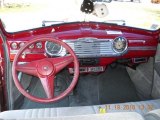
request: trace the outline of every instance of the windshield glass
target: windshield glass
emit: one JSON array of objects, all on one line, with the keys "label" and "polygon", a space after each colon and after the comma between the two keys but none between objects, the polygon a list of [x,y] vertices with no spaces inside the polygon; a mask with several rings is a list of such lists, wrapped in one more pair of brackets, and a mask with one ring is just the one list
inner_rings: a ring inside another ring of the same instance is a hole
[{"label": "windshield glass", "polygon": [[92,13],[85,14],[85,12],[80,11],[83,0],[0,0],[0,17],[4,23],[6,31],[11,32],[19,31],[24,30],[40,27],[42,27],[42,21],[48,21],[50,22],[45,22],[45,26],[48,25],[52,25],[54,24],[68,22],[89,21],[113,23],[113,22],[119,24],[138,28],[154,30],[159,28],[160,24],[160,5],[157,1],[157,3],[152,3],[153,0],[109,0],[109,3],[104,0],[102,1],[98,0],[94,0],[93,4],[104,5],[106,6],[105,13],[106,16],[98,16],[98,13],[95,13],[95,7]]}]

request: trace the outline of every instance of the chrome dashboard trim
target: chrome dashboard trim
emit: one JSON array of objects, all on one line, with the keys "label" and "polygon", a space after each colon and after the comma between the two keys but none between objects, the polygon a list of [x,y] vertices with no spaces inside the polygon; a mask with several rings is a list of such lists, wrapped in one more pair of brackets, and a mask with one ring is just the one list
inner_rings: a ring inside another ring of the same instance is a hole
[{"label": "chrome dashboard trim", "polygon": [[126,53],[127,53],[127,47],[125,51],[121,52],[118,53],[114,51],[112,45],[113,47],[113,43],[114,39],[100,39],[89,37],[86,38],[80,38],[76,40],[76,39],[63,40],[63,42],[67,43],[73,50],[77,56],[78,58],[95,57],[111,57],[120,56]]},{"label": "chrome dashboard trim", "polygon": [[145,44],[146,42],[146,40],[131,40],[131,39],[127,41],[130,43],[141,43]]},{"label": "chrome dashboard trim", "polygon": [[128,47],[128,50],[135,51],[143,50],[142,51],[144,50],[145,51],[153,50],[157,50],[157,47],[153,46],[135,46],[133,47]]}]

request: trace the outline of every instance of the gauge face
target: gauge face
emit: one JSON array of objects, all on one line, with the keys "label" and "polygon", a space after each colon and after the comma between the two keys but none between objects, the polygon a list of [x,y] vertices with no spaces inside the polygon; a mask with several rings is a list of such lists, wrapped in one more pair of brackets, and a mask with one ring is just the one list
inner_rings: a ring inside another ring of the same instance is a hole
[{"label": "gauge face", "polygon": [[45,47],[47,54],[51,55],[52,56],[58,56],[62,50],[62,47],[59,45],[55,43],[48,41],[47,41],[45,45]]},{"label": "gauge face", "polygon": [[28,47],[31,49],[35,48],[34,47],[34,44],[33,44]]},{"label": "gauge face", "polygon": [[120,53],[125,51],[127,47],[127,40],[126,39],[122,37],[119,37],[115,39],[113,43],[113,48],[115,52],[119,52]]},{"label": "gauge face", "polygon": [[42,48],[42,44],[43,43],[40,42],[36,43],[36,48],[40,48],[38,49]]},{"label": "gauge face", "polygon": [[24,46],[26,44],[23,42],[22,41],[19,45],[20,48]]},{"label": "gauge face", "polygon": [[124,48],[122,47],[124,46],[122,41],[117,41],[115,44],[115,48],[119,50]]},{"label": "gauge face", "polygon": [[18,44],[16,42],[12,42],[14,43],[11,43],[11,48],[13,49],[17,49],[18,48]]}]

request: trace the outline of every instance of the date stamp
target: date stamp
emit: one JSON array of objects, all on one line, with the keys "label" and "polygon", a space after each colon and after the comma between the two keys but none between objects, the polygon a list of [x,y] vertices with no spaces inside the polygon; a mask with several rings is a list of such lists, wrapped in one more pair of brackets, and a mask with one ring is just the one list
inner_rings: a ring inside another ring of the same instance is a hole
[{"label": "date stamp", "polygon": [[150,111],[154,109],[154,105],[150,104],[146,104],[142,105],[144,104],[138,105],[126,104],[122,105],[120,104],[117,104],[113,105],[106,105],[102,107],[99,107],[99,113],[107,113],[107,111],[112,111],[110,110],[115,111],[134,111],[138,110],[145,111]]}]

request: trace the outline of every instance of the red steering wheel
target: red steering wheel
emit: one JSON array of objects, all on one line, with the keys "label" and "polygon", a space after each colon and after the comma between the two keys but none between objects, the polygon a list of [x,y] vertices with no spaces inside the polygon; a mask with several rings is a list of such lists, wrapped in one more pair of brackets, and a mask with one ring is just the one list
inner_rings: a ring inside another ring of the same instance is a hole
[{"label": "red steering wheel", "polygon": [[[49,37],[46,37],[42,38],[38,38],[31,40],[27,43],[19,50],[14,59],[12,69],[12,73],[14,82],[19,91],[26,97],[31,100],[36,102],[47,103],[51,102],[55,102],[63,98],[69,94],[74,88],[78,80],[79,74],[79,63],[77,58],[75,54],[71,48],[65,43],[60,40]],[[18,64],[18,61],[24,51],[31,45],[36,42],[44,42],[46,41],[50,41],[60,45],[66,49],[70,54],[67,56],[52,58],[46,58],[29,62],[22,64]],[[23,72],[27,74],[35,76],[39,78],[41,82],[47,97],[48,98],[40,98],[32,95],[27,92],[20,83],[17,75],[17,71]],[[56,74],[72,62],[74,62],[74,76],[72,81],[68,88],[63,92],[57,96],[54,96],[54,79]]]}]

